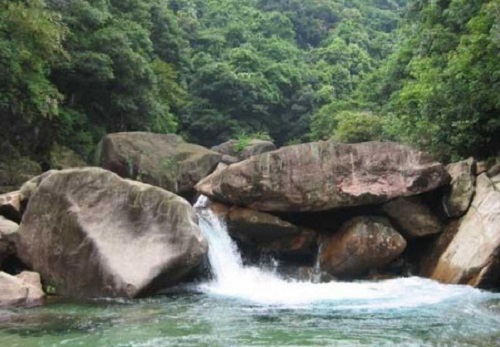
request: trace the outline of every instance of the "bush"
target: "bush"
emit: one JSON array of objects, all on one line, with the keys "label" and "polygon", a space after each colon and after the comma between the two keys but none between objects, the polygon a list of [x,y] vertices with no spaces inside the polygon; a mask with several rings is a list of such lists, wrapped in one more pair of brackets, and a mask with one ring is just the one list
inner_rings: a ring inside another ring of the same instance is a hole
[{"label": "bush", "polygon": [[383,140],[383,130],[382,121],[380,117],[369,112],[363,112],[343,111],[334,116],[337,124],[332,140],[340,142],[351,143],[357,143],[361,142]]}]

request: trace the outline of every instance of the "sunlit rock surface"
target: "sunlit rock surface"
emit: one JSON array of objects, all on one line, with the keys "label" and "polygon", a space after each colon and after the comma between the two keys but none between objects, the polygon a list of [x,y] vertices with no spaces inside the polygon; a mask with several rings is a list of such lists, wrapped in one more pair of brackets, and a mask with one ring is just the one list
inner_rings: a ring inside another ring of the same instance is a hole
[{"label": "sunlit rock surface", "polygon": [[26,264],[41,274],[42,278],[61,294],[73,297],[135,297],[151,294],[158,290],[177,284],[198,270],[207,252],[207,244],[197,225],[197,215],[186,200],[162,189],[145,184],[123,179],[108,171],[98,168],[64,170],[48,175],[41,181],[31,197],[20,227],[17,245],[18,255]]},{"label": "sunlit rock surface", "polygon": [[330,142],[317,142],[286,147],[262,154],[232,165],[225,170],[213,174],[199,182],[196,188],[199,192],[215,200],[265,211],[318,211],[344,207],[381,203],[397,197],[414,195],[435,189],[449,182],[449,175],[441,164],[435,161],[427,154],[399,144],[386,142],[371,142],[356,144],[337,144]]}]

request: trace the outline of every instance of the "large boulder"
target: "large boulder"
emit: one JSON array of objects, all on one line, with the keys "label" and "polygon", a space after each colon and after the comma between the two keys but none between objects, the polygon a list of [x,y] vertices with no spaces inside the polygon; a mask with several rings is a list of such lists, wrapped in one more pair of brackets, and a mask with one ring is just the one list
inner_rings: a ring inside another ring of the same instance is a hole
[{"label": "large boulder", "polygon": [[351,206],[381,203],[397,197],[414,195],[435,189],[449,182],[449,176],[444,167],[430,158],[427,154],[396,143],[371,142],[356,144],[337,144],[330,142],[317,142],[286,147],[256,156],[231,166],[202,180],[196,187],[198,191],[214,200],[218,200],[233,205],[240,205],[263,211],[318,211]]},{"label": "large boulder", "polygon": [[306,259],[313,259],[317,251],[317,234],[311,230],[301,228],[270,214],[249,209],[233,207],[229,211],[227,215],[227,224],[229,234],[244,248],[255,250],[262,254],[268,254],[282,258],[292,258],[297,260]]},{"label": "large boulder", "polygon": [[194,185],[213,171],[221,159],[222,155],[201,146],[184,142],[182,138],[173,134],[157,134],[144,132],[113,133],[108,135],[98,145],[97,161],[98,165],[125,178],[129,178],[153,185],[158,186],[185,197],[190,197],[194,190]]},{"label": "large boulder", "polygon": [[476,194],[466,215],[461,219],[458,231],[451,242],[441,256],[431,276],[432,278],[446,283],[461,284],[467,284],[478,287],[488,288],[500,285],[500,175],[490,179],[485,173],[477,177]]},{"label": "large boulder", "polygon": [[50,156],[50,160],[51,168],[59,170],[67,169],[72,168],[83,167],[87,166],[86,162],[83,157],[68,147],[57,144],[54,144],[51,149],[49,154]]},{"label": "large boulder", "polygon": [[31,272],[24,272],[16,276],[12,276],[4,272],[0,272],[0,308],[11,307],[33,307],[42,305],[45,299],[45,295],[42,289],[41,282],[39,274]]},{"label": "large boulder", "polygon": [[400,255],[405,249],[407,244],[404,238],[395,230],[387,219],[380,217],[356,217],[351,220],[342,226],[339,232],[329,235],[323,236],[320,247],[319,257],[319,261],[321,269],[328,272],[334,276],[340,278],[354,278],[368,272],[369,270],[378,268],[388,264]]},{"label": "large boulder", "polygon": [[20,187],[24,182],[42,173],[42,169],[40,165],[29,158],[25,157],[18,157],[14,158],[9,158],[5,160],[0,160],[0,186],[5,186],[10,188],[8,189],[16,188]]},{"label": "large boulder", "polygon": [[196,273],[204,261],[208,246],[197,225],[197,216],[187,201],[163,189],[138,182],[123,179],[108,171],[98,168],[85,168],[53,172],[41,180],[30,199],[20,227],[17,243],[17,255],[23,262],[42,275],[43,279],[61,294],[74,297],[135,297],[147,295],[176,284]]},{"label": "large boulder", "polygon": [[265,140],[253,139],[246,141],[239,141],[233,139],[211,148],[213,150],[224,155],[229,156],[243,160],[250,158],[251,156],[260,154],[276,150],[276,146],[273,142]]},{"label": "large boulder", "polygon": [[448,165],[447,169],[450,174],[452,180],[451,181],[450,188],[443,198],[443,206],[446,213],[449,217],[460,217],[466,213],[470,205],[475,192],[476,174],[475,176],[476,163],[473,158],[469,158],[469,159]]},{"label": "large boulder", "polygon": [[398,198],[383,205],[382,210],[388,215],[392,222],[406,238],[415,238],[440,233],[442,230],[442,226],[440,221],[432,212],[429,207],[423,203],[420,197],[409,197],[405,198]]},{"label": "large boulder", "polygon": [[0,266],[2,266],[4,259],[14,254],[15,252],[15,238],[17,234],[19,228],[18,224],[14,222],[4,218],[5,217],[0,216]]}]

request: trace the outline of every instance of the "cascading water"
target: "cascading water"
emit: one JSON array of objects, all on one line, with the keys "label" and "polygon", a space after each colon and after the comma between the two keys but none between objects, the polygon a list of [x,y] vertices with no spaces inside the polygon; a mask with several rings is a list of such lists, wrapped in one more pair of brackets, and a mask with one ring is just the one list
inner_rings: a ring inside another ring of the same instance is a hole
[{"label": "cascading water", "polygon": [[280,278],[276,273],[255,267],[248,267],[243,265],[241,257],[237,247],[228,234],[225,222],[218,216],[214,214],[208,206],[209,200],[202,196],[195,205],[199,215],[201,228],[209,243],[209,259],[214,276],[212,281],[200,285],[198,289],[206,293],[236,298],[262,304],[281,305],[302,305],[320,302],[336,304],[336,309],[372,308],[413,307],[437,303],[457,297],[482,295],[482,291],[464,286],[443,285],[427,279],[412,277],[376,282],[341,282],[319,283],[291,281]]},{"label": "cascading water", "polygon": [[269,270],[243,266],[240,254],[228,235],[224,222],[207,207],[207,198],[201,198],[197,205],[201,226],[210,244],[209,256],[214,276],[212,281],[199,285],[193,294],[192,287],[164,296],[135,300],[103,300],[87,302],[56,301],[47,306],[26,310],[7,310],[0,308],[0,346],[40,347],[45,346],[59,347],[74,346],[98,347],[227,346],[241,347],[294,346],[375,347],[487,347],[500,346],[500,294],[490,293],[464,286],[446,286],[426,279],[410,278],[376,282],[363,282],[351,283],[335,282],[319,284],[284,280]]}]

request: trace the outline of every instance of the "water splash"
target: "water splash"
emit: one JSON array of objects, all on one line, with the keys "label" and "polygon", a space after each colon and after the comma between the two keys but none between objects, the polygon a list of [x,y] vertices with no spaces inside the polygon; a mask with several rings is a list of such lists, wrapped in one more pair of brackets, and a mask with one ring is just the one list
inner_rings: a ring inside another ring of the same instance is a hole
[{"label": "water splash", "polygon": [[261,304],[295,306],[308,305],[316,303],[329,303],[335,305],[337,309],[379,309],[409,307],[416,307],[424,305],[430,305],[459,298],[480,296],[485,294],[481,291],[467,286],[444,285],[427,279],[413,277],[374,282],[370,281],[360,282],[339,282],[319,283],[285,280],[275,273],[256,267],[244,266],[237,246],[231,239],[228,233],[225,221],[219,216],[213,213],[209,206],[209,200],[205,197],[201,197],[195,205],[200,218],[200,226],[209,243],[209,259],[214,277],[211,281],[198,286],[198,290],[209,294],[235,298]]}]

